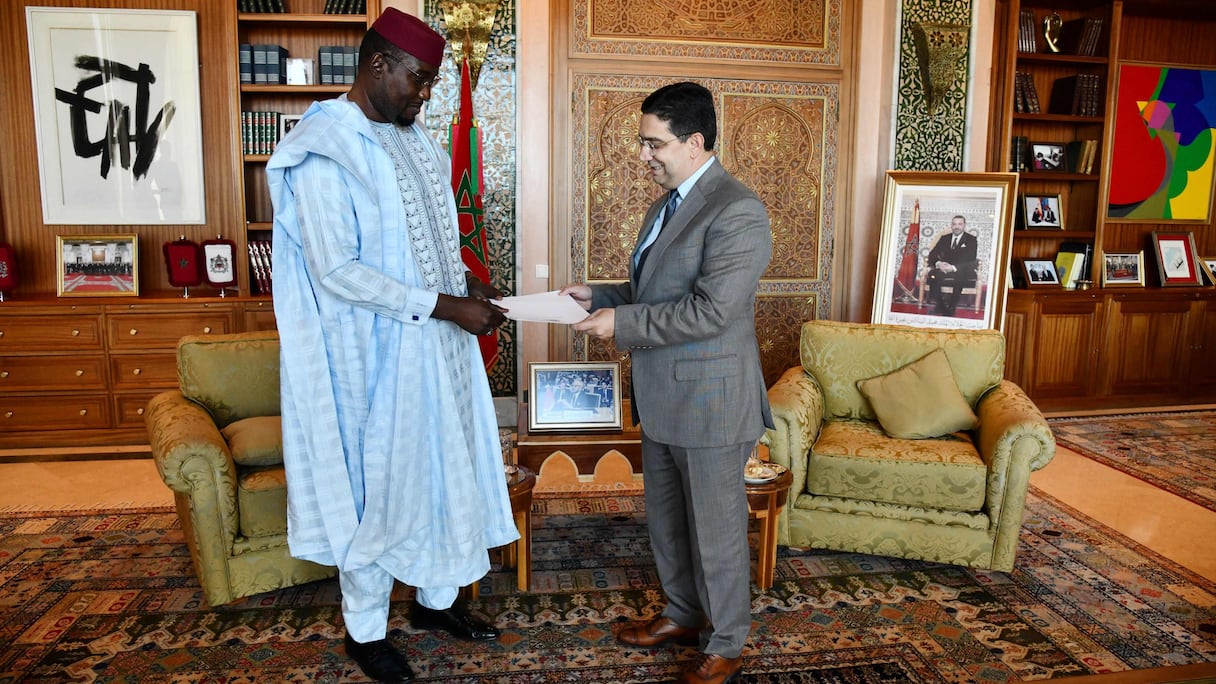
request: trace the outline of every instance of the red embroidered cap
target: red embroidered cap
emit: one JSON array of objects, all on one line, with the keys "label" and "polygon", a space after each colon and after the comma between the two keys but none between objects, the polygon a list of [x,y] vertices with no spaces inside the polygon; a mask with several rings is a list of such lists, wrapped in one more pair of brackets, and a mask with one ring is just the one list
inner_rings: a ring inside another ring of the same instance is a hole
[{"label": "red embroidered cap", "polygon": [[423,62],[436,67],[441,64],[446,43],[445,38],[420,19],[389,6],[370,27],[383,37],[407,53]]}]

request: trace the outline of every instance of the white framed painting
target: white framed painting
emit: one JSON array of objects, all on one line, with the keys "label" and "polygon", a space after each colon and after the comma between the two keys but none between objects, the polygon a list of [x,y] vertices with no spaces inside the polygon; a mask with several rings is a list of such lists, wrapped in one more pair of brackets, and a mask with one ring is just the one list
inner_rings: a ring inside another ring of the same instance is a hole
[{"label": "white framed painting", "polygon": [[44,222],[48,224],[201,224],[205,222],[202,136],[196,14],[191,11],[134,10],[26,7],[32,91]]}]

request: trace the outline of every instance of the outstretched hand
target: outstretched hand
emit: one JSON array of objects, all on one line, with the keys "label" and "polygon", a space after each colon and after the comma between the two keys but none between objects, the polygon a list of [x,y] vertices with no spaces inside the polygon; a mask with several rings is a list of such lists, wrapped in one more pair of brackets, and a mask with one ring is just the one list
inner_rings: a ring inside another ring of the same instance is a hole
[{"label": "outstretched hand", "polygon": [[455,297],[440,293],[432,317],[451,321],[466,331],[476,335],[484,335],[489,334],[506,320],[504,313],[506,309],[493,304],[487,299],[468,297]]}]

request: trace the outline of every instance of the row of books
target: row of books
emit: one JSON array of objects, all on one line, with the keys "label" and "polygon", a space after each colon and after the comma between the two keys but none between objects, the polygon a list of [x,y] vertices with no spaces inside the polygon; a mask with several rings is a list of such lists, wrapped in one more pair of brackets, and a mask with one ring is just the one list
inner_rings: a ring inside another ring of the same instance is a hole
[{"label": "row of books", "polygon": [[1092,246],[1086,243],[1072,242],[1063,242],[1055,258],[1055,263],[1059,277],[1060,285],[1066,289],[1075,289],[1079,281],[1088,280],[1090,269],[1090,256],[1092,252]]},{"label": "row of books", "polygon": [[301,115],[288,114],[266,111],[242,111],[240,124],[242,147],[242,154],[272,154],[278,142],[291,128],[300,119]]},{"label": "row of books", "polygon": [[1036,19],[1033,9],[1022,8],[1019,15],[1018,46],[1018,52],[1031,53],[1036,52],[1037,48],[1037,40]]},{"label": "row of books", "polygon": [[366,0],[327,0],[326,4],[323,11],[326,14],[366,14]]},{"label": "row of books", "polygon": [[242,13],[284,13],[287,11],[283,0],[237,0],[238,11]]},{"label": "row of books", "polygon": [[[261,85],[288,84],[288,51],[280,45],[241,43],[238,48],[240,83]],[[350,84],[354,82],[358,65],[358,46],[320,46],[318,50],[319,76],[321,84]]]},{"label": "row of books", "polygon": [[250,264],[250,272],[254,278],[252,284],[256,290],[256,294],[267,295],[272,295],[272,253],[271,240],[249,240],[248,245]]},{"label": "row of books", "polygon": [[1082,73],[1056,79],[1053,83],[1049,109],[1050,113],[1094,117],[1100,115],[1103,103],[1100,96],[1101,80],[1098,74]]},{"label": "row of books", "polygon": [[[1082,17],[1063,22],[1055,38],[1056,52],[1080,56],[1094,56],[1098,54],[1105,20],[1099,17]],[[1039,24],[1033,9],[1020,9],[1018,33],[1018,51],[1025,53],[1038,53]]]},{"label": "row of books", "polygon": [[1014,107],[1016,113],[1040,113],[1041,109],[1032,74],[1028,72],[1016,71],[1014,86]]}]

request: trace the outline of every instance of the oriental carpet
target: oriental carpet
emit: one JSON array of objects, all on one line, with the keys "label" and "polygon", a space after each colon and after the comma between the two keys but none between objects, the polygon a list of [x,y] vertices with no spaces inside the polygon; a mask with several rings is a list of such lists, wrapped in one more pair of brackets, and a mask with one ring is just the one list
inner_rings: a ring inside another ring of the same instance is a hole
[{"label": "oriental carpet", "polygon": [[[1011,682],[1216,661],[1216,586],[1040,492],[1031,489],[1016,569],[1010,574],[855,554],[780,549],[774,588],[753,594],[754,628],[745,654],[745,682],[890,683]],[[203,605],[175,514],[165,509],[74,513],[17,513],[0,517],[0,682],[366,682],[343,652],[339,593],[335,579],[273,592],[212,609]],[[471,609],[497,621],[504,633],[496,643],[469,643],[410,627],[407,589],[402,588],[390,614],[391,638],[404,647],[421,682],[668,682],[694,654],[691,649],[636,649],[619,646],[612,634],[626,621],[654,616],[663,604],[649,549],[640,497],[539,498],[534,515],[534,585],[528,594],[516,590],[514,571],[497,569],[484,579]]]},{"label": "oriental carpet", "polygon": [[1121,471],[1208,509],[1216,512],[1216,411],[1193,411],[1076,418],[1051,419],[1049,423],[1058,443],[1090,459]]}]

